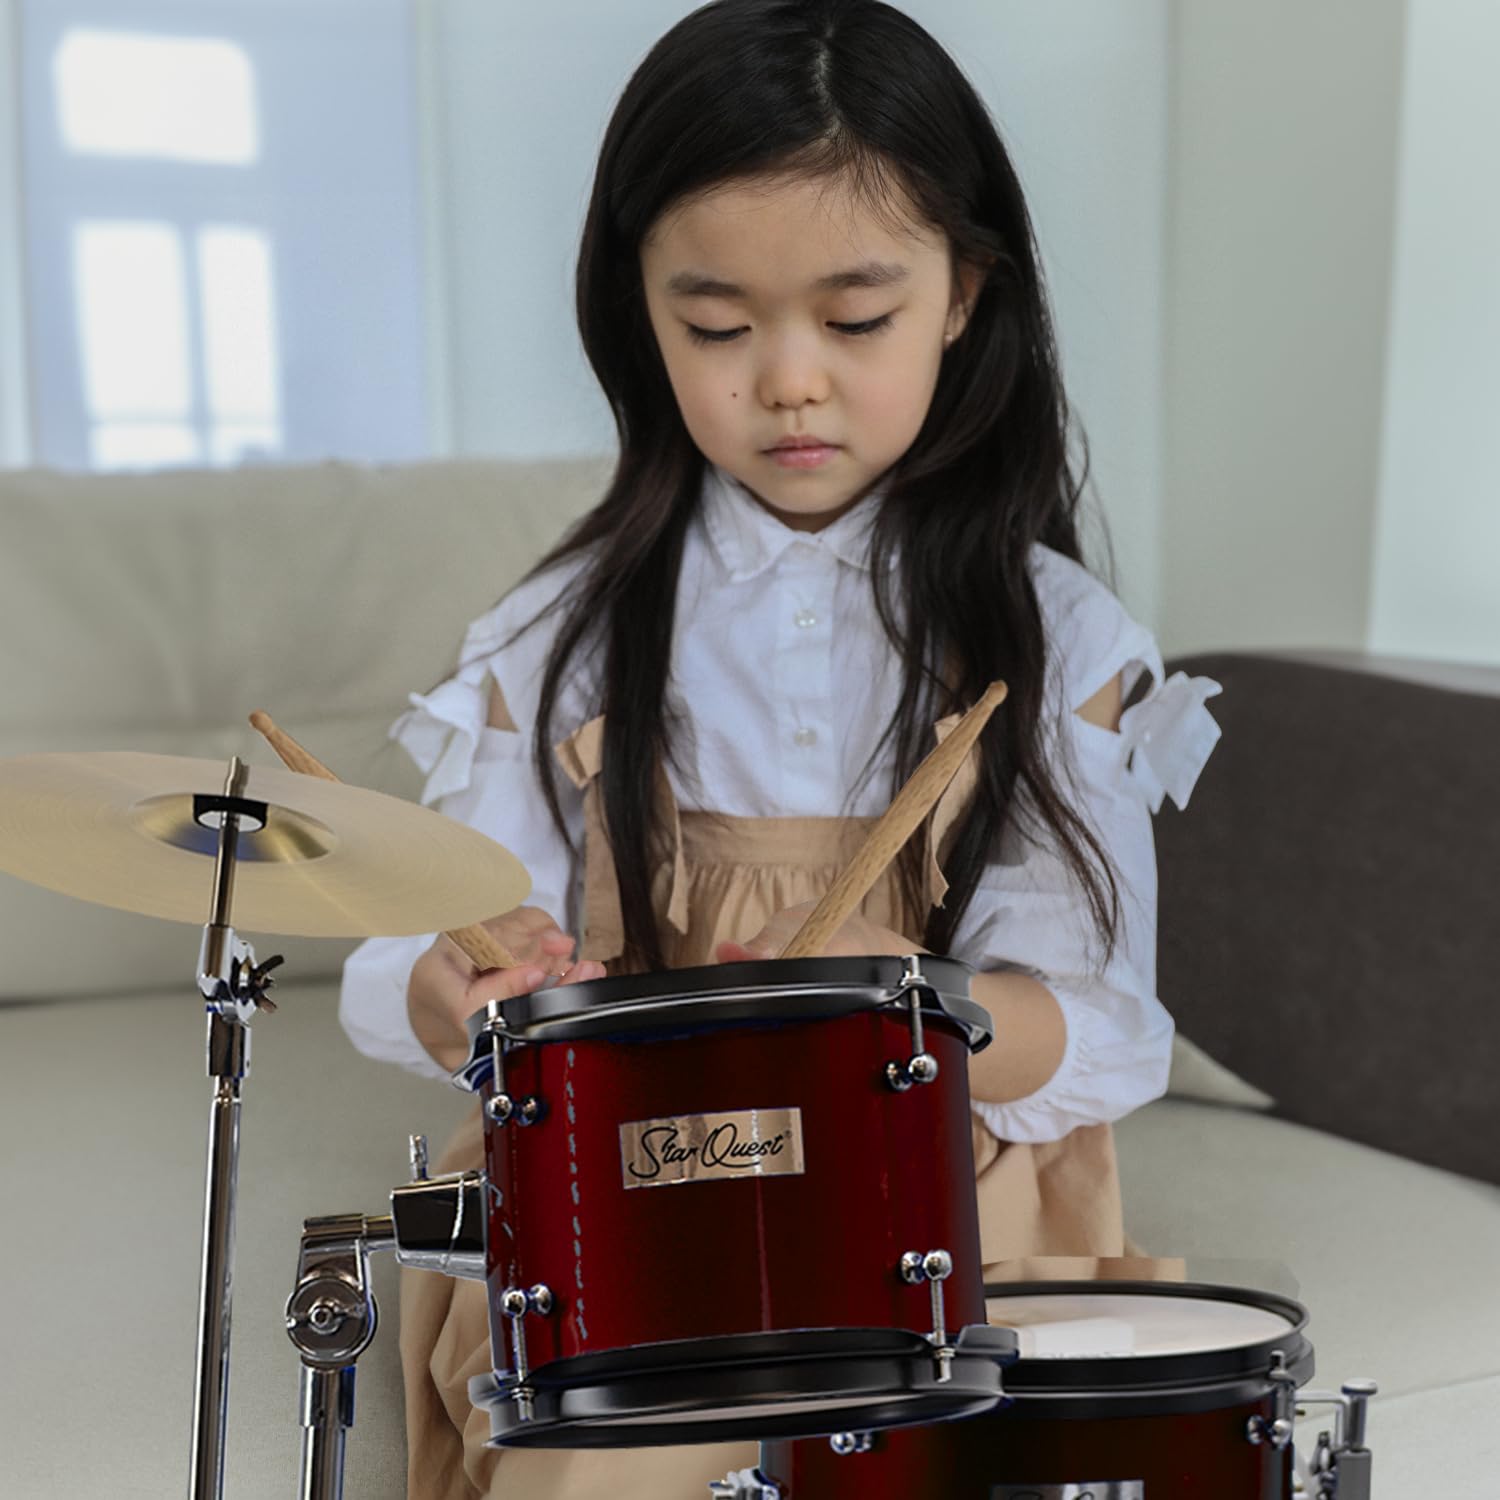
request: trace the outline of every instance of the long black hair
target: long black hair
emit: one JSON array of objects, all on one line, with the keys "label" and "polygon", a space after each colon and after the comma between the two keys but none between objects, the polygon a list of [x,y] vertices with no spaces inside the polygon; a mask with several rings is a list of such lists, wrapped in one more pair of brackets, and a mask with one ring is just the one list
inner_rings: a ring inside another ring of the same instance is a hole
[{"label": "long black hair", "polygon": [[[1087,455],[1075,474],[1068,447],[1070,425],[1034,236],[1018,178],[985,106],[948,53],[910,17],[879,0],[712,0],[660,38],[628,82],[606,130],[581,242],[576,285],[579,334],[618,425],[619,460],[605,497],[532,572],[574,558],[582,564],[569,588],[542,612],[564,611],[544,674],[532,753],[554,819],[566,838],[558,797],[552,719],[561,688],[585,652],[599,651],[606,722],[602,784],[606,826],[618,873],[628,968],[657,969],[665,962],[650,886],[664,849],[657,791],[674,749],[668,692],[676,583],[706,466],[680,415],[649,317],[640,268],[640,244],[665,211],[735,180],[770,178],[848,184],[857,202],[888,219],[895,203],[946,234],[954,266],[987,267],[964,334],[948,352],[919,437],[891,470],[873,533],[871,574],[879,616],[904,669],[902,693],[880,747],[894,743],[893,792],[929,750],[934,719],[970,706],[994,678],[1005,678],[1011,694],[981,739],[981,776],[971,809],[945,856],[949,898],[929,911],[922,943],[945,953],[1008,818],[1054,836],[1109,947],[1119,924],[1119,888],[1102,845],[1063,793],[1065,772],[1048,766],[1043,741],[1045,635],[1027,558],[1035,542],[1081,562],[1077,518]],[[904,852],[899,871],[909,899],[920,893],[920,849]]]}]

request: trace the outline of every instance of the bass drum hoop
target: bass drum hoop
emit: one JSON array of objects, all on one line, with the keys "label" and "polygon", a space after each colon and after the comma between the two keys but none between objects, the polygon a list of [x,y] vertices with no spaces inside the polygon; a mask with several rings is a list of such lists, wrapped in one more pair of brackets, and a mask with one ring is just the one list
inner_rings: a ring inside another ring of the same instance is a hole
[{"label": "bass drum hoop", "polygon": [[1261,1401],[1276,1387],[1269,1377],[1273,1353],[1279,1349],[1298,1388],[1310,1380],[1315,1371],[1314,1350],[1304,1333],[1308,1310],[1296,1300],[1272,1292],[1203,1283],[1062,1280],[985,1283],[985,1297],[1136,1295],[1237,1303],[1288,1317],[1286,1333],[1249,1343],[1211,1349],[1140,1356],[1056,1357],[1022,1356],[1006,1374],[1006,1409],[1028,1418],[1097,1419],[1195,1414]]}]

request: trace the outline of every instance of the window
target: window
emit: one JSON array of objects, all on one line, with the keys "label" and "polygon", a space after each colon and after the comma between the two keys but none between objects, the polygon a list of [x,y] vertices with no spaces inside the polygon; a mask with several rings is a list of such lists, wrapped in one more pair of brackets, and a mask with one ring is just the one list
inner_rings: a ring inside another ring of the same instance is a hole
[{"label": "window", "polygon": [[68,468],[110,469],[341,458],[392,462],[430,454],[412,24],[407,0],[95,0],[24,0],[21,11],[23,205],[31,403],[38,463]]}]

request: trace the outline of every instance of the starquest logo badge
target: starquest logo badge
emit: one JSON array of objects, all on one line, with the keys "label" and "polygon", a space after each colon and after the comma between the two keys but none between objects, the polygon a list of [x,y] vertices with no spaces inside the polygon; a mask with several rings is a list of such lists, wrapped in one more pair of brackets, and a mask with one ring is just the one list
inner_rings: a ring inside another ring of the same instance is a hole
[{"label": "starquest logo badge", "polygon": [[619,1126],[624,1188],[632,1188],[755,1176],[800,1175],[805,1171],[800,1108],[747,1110],[653,1119]]}]

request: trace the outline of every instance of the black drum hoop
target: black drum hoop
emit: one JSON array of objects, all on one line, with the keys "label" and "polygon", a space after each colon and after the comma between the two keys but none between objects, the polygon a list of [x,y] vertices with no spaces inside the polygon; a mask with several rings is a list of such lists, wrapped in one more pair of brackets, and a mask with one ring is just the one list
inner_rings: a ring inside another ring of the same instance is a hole
[{"label": "black drum hoop", "polygon": [[[894,1009],[916,990],[924,1022],[947,1022],[957,1029],[973,1054],[993,1040],[993,1022],[988,1012],[969,997],[973,968],[962,961],[922,954],[920,958],[921,984],[908,983],[907,959],[880,955],[755,961],[679,969],[660,973],[614,976],[539,991],[499,1002],[499,1034],[508,1042],[544,1043],[577,1040],[643,1039],[655,1033],[750,1024],[783,1024],[836,1018],[866,1010]],[[488,1013],[479,1010],[466,1023],[472,1045],[487,1028]]]},{"label": "black drum hoop", "polygon": [[553,1361],[531,1372],[535,1417],[521,1423],[509,1387],[488,1374],[469,1381],[470,1402],[489,1411],[492,1435],[488,1446],[554,1448],[642,1447],[750,1439],[811,1437],[846,1429],[870,1430],[981,1415],[1002,1403],[1002,1368],[1015,1359],[1015,1340],[1007,1331],[979,1325],[959,1331],[949,1378],[939,1381],[931,1345],[922,1335],[890,1329],[815,1329],[681,1341]]},{"label": "black drum hoop", "polygon": [[1313,1377],[1315,1366],[1313,1347],[1304,1334],[1309,1315],[1303,1304],[1280,1294],[1237,1286],[1133,1280],[1103,1281],[1061,1280],[986,1283],[985,1297],[1128,1295],[1236,1303],[1283,1315],[1290,1323],[1285,1333],[1248,1343],[1210,1349],[1139,1356],[1023,1357],[1006,1373],[1006,1391],[1019,1415],[1067,1418],[1103,1418],[1196,1413],[1257,1401],[1276,1388],[1269,1376],[1274,1351],[1280,1350],[1298,1387]]}]

